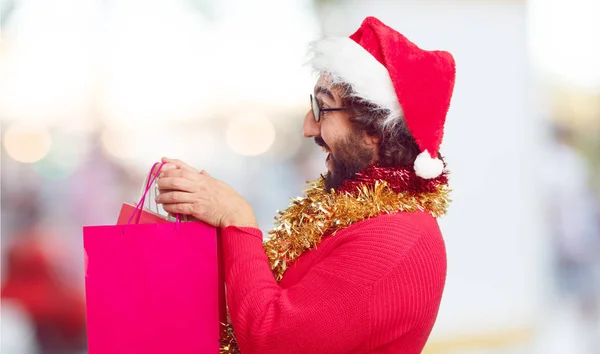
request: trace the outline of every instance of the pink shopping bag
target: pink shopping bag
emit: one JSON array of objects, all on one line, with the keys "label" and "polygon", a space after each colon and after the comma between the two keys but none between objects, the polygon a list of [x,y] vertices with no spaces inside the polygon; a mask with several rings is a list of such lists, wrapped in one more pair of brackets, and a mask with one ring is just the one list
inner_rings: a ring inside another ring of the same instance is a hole
[{"label": "pink shopping bag", "polygon": [[[219,353],[219,291],[216,229],[203,223],[195,222],[168,222],[141,224],[133,224],[130,219],[128,225],[92,226],[84,227],[83,233],[86,258],[86,287],[88,346],[90,354],[155,354]],[[137,207],[141,207],[148,191],[148,187]]]}]

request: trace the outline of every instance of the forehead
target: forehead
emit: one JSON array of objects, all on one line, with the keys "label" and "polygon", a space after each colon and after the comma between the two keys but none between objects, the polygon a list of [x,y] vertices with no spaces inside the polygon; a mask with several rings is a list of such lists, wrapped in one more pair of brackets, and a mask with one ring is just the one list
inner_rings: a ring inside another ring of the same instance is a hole
[{"label": "forehead", "polygon": [[328,97],[332,99],[337,102],[340,97],[337,87],[333,83],[333,82],[328,74],[325,73],[320,75],[315,85],[314,90],[314,94],[323,97]]}]

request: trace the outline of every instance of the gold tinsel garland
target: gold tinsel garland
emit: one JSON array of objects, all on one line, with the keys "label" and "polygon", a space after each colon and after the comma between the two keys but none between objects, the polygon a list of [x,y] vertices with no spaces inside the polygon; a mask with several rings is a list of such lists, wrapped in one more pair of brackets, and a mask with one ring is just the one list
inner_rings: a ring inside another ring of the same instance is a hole
[{"label": "gold tinsel garland", "polygon": [[363,185],[355,194],[349,193],[340,194],[326,190],[322,179],[312,183],[312,187],[306,191],[306,197],[296,198],[293,202],[276,220],[276,226],[269,233],[272,237],[263,245],[270,262],[271,269],[277,281],[281,280],[288,266],[305,252],[314,248],[321,242],[323,235],[333,235],[338,231],[358,222],[372,218],[385,213],[427,211],[435,217],[439,217],[445,213],[450,201],[448,195],[450,191],[445,184],[437,185],[435,192],[411,194],[407,192],[395,193],[387,182],[382,180],[376,182],[372,185]]},{"label": "gold tinsel garland", "polygon": [[[349,192],[341,193],[326,190],[323,178],[310,183],[311,187],[305,191],[307,197],[297,197],[285,211],[279,213],[274,227],[269,233],[272,237],[263,245],[270,263],[270,267],[276,280],[280,281],[288,267],[305,252],[314,248],[320,243],[324,235],[329,236],[355,223],[375,217],[385,213],[425,211],[436,217],[444,215],[450,203],[449,195],[450,191],[446,183],[436,184],[434,191],[417,193],[405,192],[395,193],[389,183],[384,180],[378,180],[371,184],[363,184],[353,193]],[[240,353],[231,324],[222,324],[221,354],[228,354]]]}]

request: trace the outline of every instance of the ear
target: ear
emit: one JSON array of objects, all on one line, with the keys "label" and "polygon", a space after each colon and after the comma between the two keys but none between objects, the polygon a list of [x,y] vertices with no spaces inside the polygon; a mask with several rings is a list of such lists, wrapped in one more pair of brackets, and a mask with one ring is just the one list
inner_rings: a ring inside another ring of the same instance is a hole
[{"label": "ear", "polygon": [[378,137],[374,135],[371,135],[366,132],[365,131],[364,136],[365,142],[369,145],[379,146],[381,139]]}]

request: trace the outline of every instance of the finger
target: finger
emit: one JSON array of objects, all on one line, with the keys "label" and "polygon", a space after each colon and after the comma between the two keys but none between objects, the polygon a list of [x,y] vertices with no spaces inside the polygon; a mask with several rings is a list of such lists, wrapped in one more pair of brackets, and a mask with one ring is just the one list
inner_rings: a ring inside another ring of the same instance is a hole
[{"label": "finger", "polygon": [[168,192],[163,192],[156,198],[156,202],[163,205],[181,203],[193,203],[196,198],[193,194],[188,192],[174,191],[170,191]]},{"label": "finger", "polygon": [[157,184],[159,191],[165,191],[165,190],[186,192],[190,193],[198,191],[198,182],[191,181],[187,179],[179,177],[163,177],[159,179]]},{"label": "finger", "polygon": [[176,167],[181,169],[186,170],[197,173],[199,172],[194,168],[185,163],[180,160],[176,159],[171,159],[164,157],[160,160],[163,162],[175,165]]},{"label": "finger", "polygon": [[167,204],[163,206],[163,209],[167,212],[173,215],[192,215],[193,213],[193,205],[190,203],[179,203],[175,204]]},{"label": "finger", "polygon": [[193,181],[197,181],[203,179],[203,175],[199,173],[195,173],[191,171],[180,169],[172,169],[161,173],[160,178],[173,178],[171,177],[179,178],[183,178],[187,180]]},{"label": "finger", "polygon": [[204,170],[202,170],[201,169],[200,174],[205,176],[210,177],[212,178],[213,177]]},{"label": "finger", "polygon": [[166,163],[163,165],[161,163],[157,163],[152,169],[150,178],[151,177],[156,176],[157,173],[162,172],[169,170],[178,168],[175,165],[171,163]]}]

